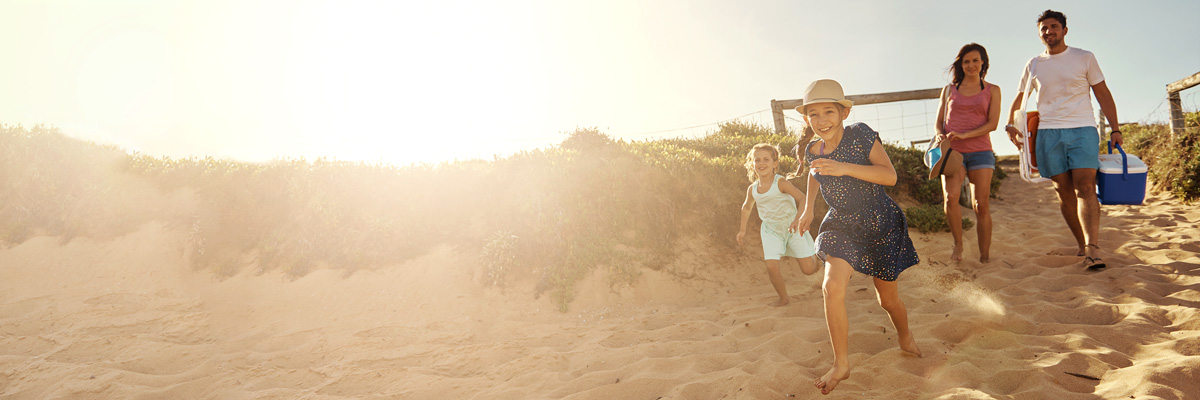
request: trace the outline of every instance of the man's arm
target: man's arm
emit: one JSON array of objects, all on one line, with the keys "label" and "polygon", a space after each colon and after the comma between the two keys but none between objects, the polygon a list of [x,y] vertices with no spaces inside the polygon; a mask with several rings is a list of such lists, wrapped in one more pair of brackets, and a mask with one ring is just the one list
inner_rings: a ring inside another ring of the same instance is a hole
[{"label": "man's arm", "polygon": [[1019,148],[1021,147],[1020,135],[1021,133],[1014,125],[1014,119],[1018,111],[1021,107],[1024,93],[1021,92],[1017,93],[1009,112],[1006,127],[1006,131],[1011,141]]},{"label": "man's arm", "polygon": [[[1123,136],[1120,131],[1120,124],[1118,121],[1117,111],[1113,97],[1104,80],[1094,85],[1092,85],[1092,90],[1096,97],[1098,103],[1111,129],[1112,134],[1111,137],[1112,142],[1116,144],[1123,144]],[[1100,132],[1101,138],[1104,132]]]}]

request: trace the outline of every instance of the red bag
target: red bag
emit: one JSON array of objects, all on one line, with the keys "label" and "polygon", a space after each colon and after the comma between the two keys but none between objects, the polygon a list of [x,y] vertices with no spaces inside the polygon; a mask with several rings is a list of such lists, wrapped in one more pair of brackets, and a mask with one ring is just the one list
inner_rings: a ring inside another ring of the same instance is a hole
[{"label": "red bag", "polygon": [[1029,146],[1030,148],[1030,161],[1035,173],[1037,170],[1036,145],[1037,129],[1039,122],[1039,115],[1038,111],[1029,111],[1027,114],[1027,128],[1030,134]]}]

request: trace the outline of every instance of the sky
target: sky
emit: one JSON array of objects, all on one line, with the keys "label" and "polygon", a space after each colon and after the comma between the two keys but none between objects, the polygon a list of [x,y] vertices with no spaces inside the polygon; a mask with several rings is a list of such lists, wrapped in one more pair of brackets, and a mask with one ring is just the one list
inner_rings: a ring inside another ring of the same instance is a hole
[{"label": "sky", "polygon": [[[1095,52],[1123,122],[1166,122],[1165,85],[1200,71],[1200,2],[1194,0],[1102,1],[743,1],[683,0],[544,1],[162,0],[46,1],[4,0],[0,10],[0,124],[54,126],[71,136],[155,156],[210,156],[250,161],[305,157],[406,165],[499,156],[557,145],[577,128],[596,128],[614,138],[630,140],[701,136],[731,119],[770,125],[769,101],[801,98],[808,82],[826,77],[840,81],[848,95],[939,88],[949,83],[947,69],[961,45],[975,41],[987,47],[992,62],[986,80],[1000,85],[1005,111],[1011,102],[1024,63],[1045,49],[1037,37],[1036,17],[1048,7],[1068,15],[1066,44]],[[904,142],[929,137],[938,103],[928,101],[855,108],[850,117],[875,126],[886,140]],[[1016,153],[1002,133],[991,136],[998,154]],[[1185,109],[1197,110],[1199,87],[1181,93]],[[799,114],[789,109],[787,124],[798,127]]]}]

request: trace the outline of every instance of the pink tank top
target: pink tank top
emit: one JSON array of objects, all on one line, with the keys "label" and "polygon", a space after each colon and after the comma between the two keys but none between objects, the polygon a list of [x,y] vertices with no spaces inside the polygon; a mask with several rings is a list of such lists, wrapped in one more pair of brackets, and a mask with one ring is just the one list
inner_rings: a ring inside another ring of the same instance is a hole
[{"label": "pink tank top", "polygon": [[[985,88],[973,96],[967,96],[958,91],[956,87],[950,85],[950,96],[947,102],[947,110],[944,128],[946,132],[966,132],[976,129],[987,122],[991,95],[992,84],[987,84]],[[951,148],[956,151],[965,152],[990,151],[992,148],[989,134],[962,140],[955,140],[951,142]]]}]

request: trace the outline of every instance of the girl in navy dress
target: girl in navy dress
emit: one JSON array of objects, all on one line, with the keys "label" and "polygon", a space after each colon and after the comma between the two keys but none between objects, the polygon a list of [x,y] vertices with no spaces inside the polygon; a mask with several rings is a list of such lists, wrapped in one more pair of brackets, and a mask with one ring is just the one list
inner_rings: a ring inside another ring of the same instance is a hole
[{"label": "girl in navy dress", "polygon": [[815,195],[819,192],[830,208],[823,221],[815,243],[818,254],[826,263],[823,291],[826,318],[835,358],[833,367],[813,384],[827,395],[843,380],[849,378],[850,366],[848,356],[848,319],[845,304],[845,294],[852,270],[872,276],[879,304],[888,314],[897,332],[901,351],[920,357],[921,353],[909,328],[906,308],[898,294],[897,278],[902,271],[919,262],[915,249],[908,235],[906,219],[902,210],[884,191],[884,187],[896,184],[897,175],[877,133],[865,124],[842,125],[853,103],[845,98],[840,84],[832,80],[818,80],[808,86],[802,105],[797,107],[808,125],[821,140],[809,143],[804,154],[810,166],[805,206],[798,225],[806,231],[814,217]]}]

